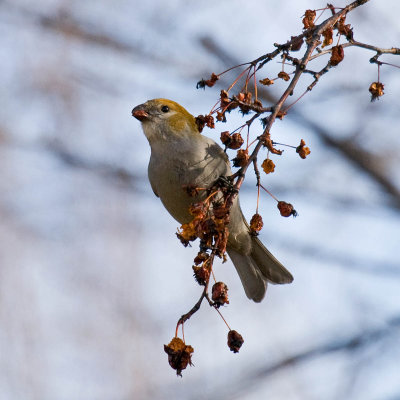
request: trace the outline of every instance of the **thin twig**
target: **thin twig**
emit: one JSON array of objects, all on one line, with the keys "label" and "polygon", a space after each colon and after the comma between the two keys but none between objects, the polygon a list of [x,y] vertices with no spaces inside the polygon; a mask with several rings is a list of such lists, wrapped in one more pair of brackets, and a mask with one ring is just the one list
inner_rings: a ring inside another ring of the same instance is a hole
[{"label": "thin twig", "polygon": [[[393,47],[387,49],[363,43],[353,40],[355,39],[350,39],[348,43],[343,43],[342,46],[343,48],[352,47],[358,47],[370,50],[376,52],[378,56],[385,54],[400,55],[400,48]],[[323,55],[331,53],[332,49],[330,47],[329,49],[321,50],[316,54],[312,56],[311,56],[309,61],[311,61]]]}]

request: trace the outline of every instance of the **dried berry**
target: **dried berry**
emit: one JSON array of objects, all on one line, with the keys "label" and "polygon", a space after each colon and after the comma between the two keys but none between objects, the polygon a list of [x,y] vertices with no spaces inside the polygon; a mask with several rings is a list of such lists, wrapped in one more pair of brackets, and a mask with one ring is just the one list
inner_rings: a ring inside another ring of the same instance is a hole
[{"label": "dried berry", "polygon": [[228,297],[228,288],[225,283],[221,282],[218,282],[213,285],[212,290],[212,299],[214,302],[216,307],[218,308],[223,305],[225,304],[229,304]]},{"label": "dried berry", "polygon": [[168,345],[164,345],[164,350],[168,355],[168,361],[171,367],[177,371],[177,375],[182,376],[181,372],[189,365],[193,365],[191,361],[191,357],[194,350],[192,346],[185,344],[180,338],[174,337]]},{"label": "dried berry", "polygon": [[233,161],[233,166],[236,167],[242,167],[246,165],[249,159],[249,157],[248,150],[246,149],[239,149],[236,156],[232,161]]},{"label": "dried berry", "polygon": [[192,203],[189,208],[189,213],[193,216],[197,217],[202,218],[205,216],[206,212],[206,208],[204,203],[202,202],[198,202],[200,203]]},{"label": "dried berry", "polygon": [[195,265],[198,265],[202,263],[208,259],[210,255],[205,252],[199,252],[195,258],[194,257],[194,261]]},{"label": "dried berry", "polygon": [[196,124],[198,128],[199,132],[203,132],[202,131],[205,125],[206,126],[212,129],[215,127],[214,121],[214,117],[211,115],[198,115],[195,119]]},{"label": "dried berry", "polygon": [[231,140],[230,132],[228,131],[223,131],[225,132],[221,132],[221,134],[220,139],[222,143],[226,146],[228,146],[230,144]]},{"label": "dried berry", "polygon": [[259,231],[261,231],[263,224],[262,218],[260,214],[257,213],[253,215],[250,221],[250,233],[253,235],[258,235]]},{"label": "dried berry", "polygon": [[307,11],[306,9],[305,15],[302,21],[304,26],[304,29],[308,29],[314,27],[314,20],[316,16],[316,12],[317,11],[308,9]]},{"label": "dried berry", "polygon": [[285,217],[288,217],[292,215],[294,217],[296,217],[298,215],[292,204],[284,202],[285,201],[279,201],[277,205],[281,215]]},{"label": "dried berry", "polygon": [[216,116],[217,121],[224,122],[226,122],[226,119],[225,112],[221,112],[217,111],[217,118]]},{"label": "dried berry", "polygon": [[225,132],[221,132],[221,138],[220,136],[221,141],[224,145],[230,149],[235,150],[239,149],[242,145],[244,141],[241,134],[237,132],[231,135],[230,136],[229,131],[223,131]]},{"label": "dried berry", "polygon": [[204,286],[205,286],[208,281],[209,281],[210,273],[210,268],[205,265],[201,266],[192,266],[192,267],[194,274],[195,279],[199,285]]},{"label": "dried berry", "polygon": [[271,153],[281,155],[283,152],[283,150],[279,150],[274,147],[274,143],[272,142],[271,137],[269,132],[264,132],[263,136],[262,134],[263,140],[263,142],[264,146],[268,148],[268,149]]},{"label": "dried berry", "polygon": [[234,98],[234,102],[236,105],[234,108],[238,106],[239,107],[242,114],[246,114],[250,111],[251,107],[252,92],[242,92],[235,96]]},{"label": "dried berry", "polygon": [[250,104],[251,102],[252,97],[252,93],[250,92],[245,92],[244,94],[245,98],[244,96],[244,101],[245,103]]},{"label": "dried berry", "polygon": [[298,51],[301,49],[302,45],[304,42],[303,37],[295,36],[291,36],[291,41],[292,43],[290,49],[293,51]]},{"label": "dried berry", "polygon": [[236,96],[238,100],[238,101],[243,102],[244,102],[245,96],[246,95],[242,92],[241,92]]},{"label": "dried berry", "polygon": [[231,135],[231,140],[228,146],[230,149],[238,149],[243,145],[244,141],[240,133],[235,133]]},{"label": "dried berry", "polygon": [[196,124],[199,131],[201,133],[206,123],[205,118],[206,117],[202,115],[198,115],[195,119]]},{"label": "dried berry", "polygon": [[177,236],[186,248],[190,241],[194,241],[197,237],[197,233],[196,220],[194,220],[187,224],[183,224],[181,227],[181,232],[178,231],[176,234]]},{"label": "dried berry", "polygon": [[369,90],[370,94],[371,92],[371,101],[374,101],[380,97],[383,96],[384,92],[384,84],[383,84],[379,82],[374,82],[370,85]]},{"label": "dried berry", "polygon": [[229,96],[227,91],[225,90],[221,90],[220,94],[220,98],[221,106],[223,109],[230,105],[230,101]]},{"label": "dried berry", "polygon": [[206,85],[210,87],[211,87],[215,84],[218,79],[219,81],[219,76],[214,73],[212,73],[210,79],[206,81]]},{"label": "dried berry", "polygon": [[234,330],[230,330],[228,333],[228,335],[227,342],[229,349],[235,353],[239,352],[239,350],[243,344],[244,342],[243,338],[238,332]]},{"label": "dried berry", "polygon": [[342,45],[338,45],[333,47],[332,48],[330,60],[330,64],[333,66],[337,66],[344,58],[344,51]]},{"label": "dried berry", "polygon": [[282,71],[278,73],[278,78],[280,78],[284,80],[285,81],[289,81],[290,79],[290,78],[289,74],[284,71]]},{"label": "dried berry", "polygon": [[273,84],[274,84],[274,80],[273,80],[266,78],[259,81],[262,85],[264,85],[269,86]]},{"label": "dried berry", "polygon": [[347,15],[343,15],[339,20],[337,24],[337,29],[340,34],[345,36],[347,40],[352,40],[353,38],[353,31],[350,24],[345,24],[346,16]]},{"label": "dried berry", "polygon": [[331,28],[329,28],[322,32],[322,34],[324,38],[323,42],[321,47],[323,48],[332,44],[333,42],[333,29]]},{"label": "dried berry", "polygon": [[226,218],[228,214],[228,210],[223,202],[219,203],[218,202],[214,202],[213,205],[213,214],[216,219],[222,219]]},{"label": "dried berry", "polygon": [[265,159],[261,165],[262,168],[266,174],[273,173],[275,168],[275,165],[272,160],[268,159]]},{"label": "dried berry", "polygon": [[305,159],[310,153],[310,149],[307,147],[305,147],[305,142],[302,138],[300,144],[296,149],[296,151],[302,159]]},{"label": "dried berry", "polygon": [[[217,251],[216,254],[218,257],[223,258],[226,252],[226,248],[228,239],[229,233],[228,227],[224,226],[224,228],[220,230],[219,235],[218,233],[218,238],[216,246]],[[223,222],[229,223],[229,215],[228,218]],[[225,289],[228,290],[228,288]],[[227,303],[229,303],[228,300]]]},{"label": "dried berry", "polygon": [[210,78],[211,79],[205,80],[203,79],[198,82],[197,83],[196,87],[197,89],[201,88],[205,88],[205,86],[211,87],[215,84],[218,79],[219,81],[219,76],[214,73],[213,72]]},{"label": "dried berry", "polygon": [[215,127],[214,118],[212,115],[207,115],[206,114],[205,119],[206,126],[212,129],[216,128]]}]

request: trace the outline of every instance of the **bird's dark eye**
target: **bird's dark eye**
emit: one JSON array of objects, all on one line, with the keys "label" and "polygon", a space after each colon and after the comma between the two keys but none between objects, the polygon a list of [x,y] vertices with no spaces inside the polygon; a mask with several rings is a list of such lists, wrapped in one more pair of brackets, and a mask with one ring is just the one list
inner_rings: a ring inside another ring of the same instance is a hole
[{"label": "bird's dark eye", "polygon": [[161,110],[163,113],[167,113],[169,111],[169,107],[166,105],[165,105],[161,107]]}]

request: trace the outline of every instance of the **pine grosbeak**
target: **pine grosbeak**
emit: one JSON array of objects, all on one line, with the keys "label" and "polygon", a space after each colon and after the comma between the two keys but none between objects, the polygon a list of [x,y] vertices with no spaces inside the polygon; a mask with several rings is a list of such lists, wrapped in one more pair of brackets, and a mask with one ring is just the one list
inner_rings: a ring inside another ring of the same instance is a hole
[{"label": "pine grosbeak", "polygon": [[[132,109],[132,115],[141,122],[144,133],[148,140],[151,148],[151,155],[148,167],[148,176],[154,193],[158,196],[169,213],[181,224],[190,222],[193,218],[189,212],[190,204],[204,200],[205,193],[200,194],[196,197],[191,197],[182,189],[186,185],[192,185],[196,187],[210,187],[219,177],[232,175],[228,158],[222,148],[211,139],[200,134],[194,118],[188,111],[174,101],[163,99],[153,99]],[[227,252],[237,270],[247,297],[259,303],[264,297],[268,283],[283,284],[292,282],[293,278],[289,271],[265,248],[258,238],[249,234],[249,227],[242,213],[237,197],[231,209]]]}]

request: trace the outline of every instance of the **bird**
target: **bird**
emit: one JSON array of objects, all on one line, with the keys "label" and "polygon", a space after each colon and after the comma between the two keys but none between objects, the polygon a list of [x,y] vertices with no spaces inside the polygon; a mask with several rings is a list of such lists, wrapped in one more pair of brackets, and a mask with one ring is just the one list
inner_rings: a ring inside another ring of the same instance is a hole
[{"label": "bird", "polygon": [[[229,159],[224,150],[212,139],[201,134],[194,118],[183,106],[172,100],[159,98],[150,100],[133,108],[131,115],[141,122],[143,131],[150,145],[151,152],[148,168],[148,177],[153,191],[173,218],[181,224],[189,223],[193,218],[189,211],[191,204],[204,200],[205,193],[192,197],[182,187],[189,186],[207,188],[211,186],[221,177],[227,177],[232,175]],[[293,276],[271,253],[256,236],[250,234],[249,226],[242,212],[237,195],[230,211],[229,234],[226,250],[237,271],[247,297],[257,303],[263,300],[269,283],[278,284],[285,284],[293,282]]]}]

